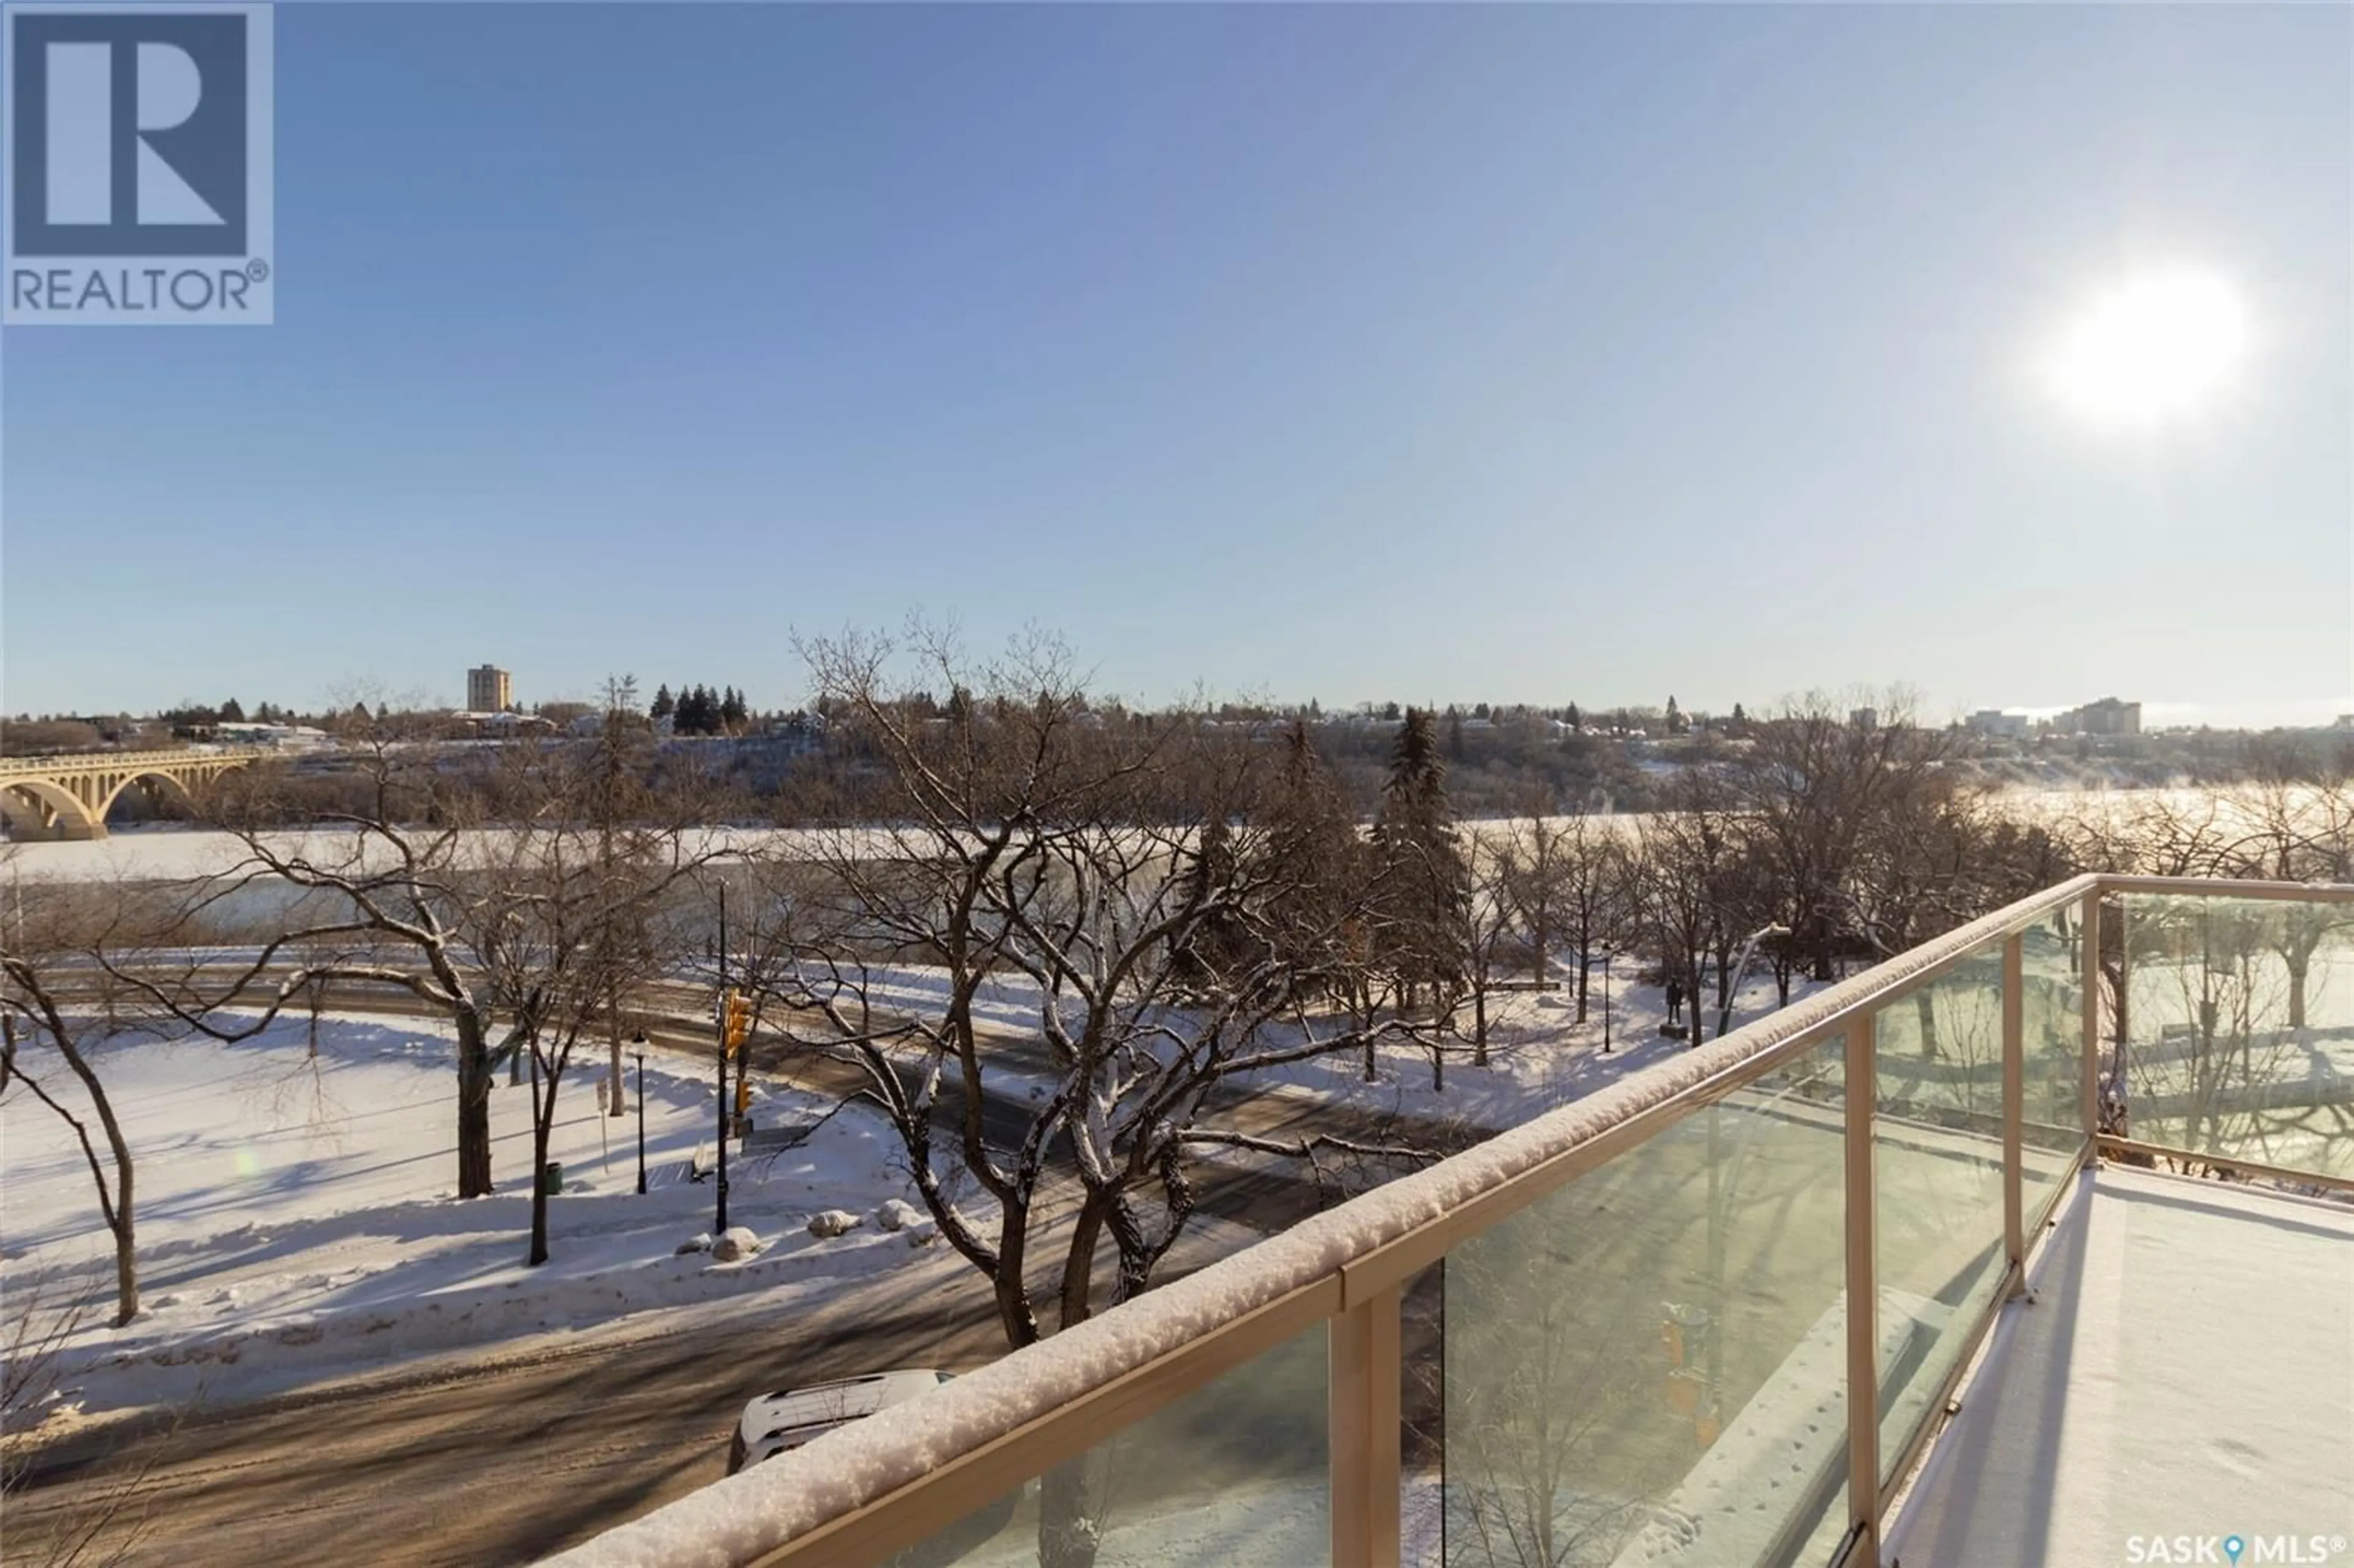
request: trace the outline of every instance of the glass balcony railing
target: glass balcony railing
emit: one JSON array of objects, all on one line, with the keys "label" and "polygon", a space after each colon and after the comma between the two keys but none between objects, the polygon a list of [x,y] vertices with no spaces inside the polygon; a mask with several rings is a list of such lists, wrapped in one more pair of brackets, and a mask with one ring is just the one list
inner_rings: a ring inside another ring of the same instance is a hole
[{"label": "glass balcony railing", "polygon": [[2121,1063],[2126,1135],[2142,1143],[2297,1173],[2354,1179],[2354,906],[2302,899],[2211,897],[2180,892],[2125,893],[2114,959],[2122,973],[2125,1001],[2112,1042],[2111,1071]]},{"label": "glass balcony railing", "polygon": [[2086,877],[2034,896],[1725,1037],[1337,1209],[951,1384],[598,1538],[557,1560],[572,1568],[646,1563],[1262,1564],[1460,1568],[1769,1568],[1873,1561],[1889,1503],[1939,1427],[1970,1357],[2024,1277],[2031,1242],[2094,1152],[2354,1188],[2354,890]]}]

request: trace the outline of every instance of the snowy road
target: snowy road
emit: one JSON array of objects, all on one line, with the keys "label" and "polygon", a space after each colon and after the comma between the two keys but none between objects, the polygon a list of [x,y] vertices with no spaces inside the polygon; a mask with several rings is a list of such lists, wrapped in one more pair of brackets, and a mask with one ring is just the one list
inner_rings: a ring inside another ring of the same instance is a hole
[{"label": "snowy road", "polygon": [[488,1564],[527,1562],[722,1477],[728,1433],[747,1397],[786,1382],[817,1381],[896,1364],[970,1367],[992,1358],[1003,1346],[975,1275],[945,1260],[919,1271],[903,1271],[832,1297],[821,1317],[791,1324],[704,1312],[663,1333],[517,1365],[450,1369],[420,1386],[407,1373],[385,1387],[286,1401],[188,1425],[176,1433],[67,1443],[47,1451],[30,1489],[9,1500],[5,1557],[37,1562],[75,1515],[102,1506],[111,1488],[135,1475],[138,1497],[104,1541],[136,1532],[123,1564]]}]

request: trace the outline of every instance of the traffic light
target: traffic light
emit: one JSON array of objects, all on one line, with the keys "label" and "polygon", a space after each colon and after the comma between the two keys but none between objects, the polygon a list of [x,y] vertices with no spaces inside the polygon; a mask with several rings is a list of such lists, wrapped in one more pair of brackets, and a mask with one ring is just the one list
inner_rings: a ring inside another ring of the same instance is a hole
[{"label": "traffic light", "polygon": [[752,1009],[748,1000],[733,990],[724,995],[722,1019],[722,1036],[725,1048],[732,1054],[737,1051],[748,1033],[751,1024]]}]

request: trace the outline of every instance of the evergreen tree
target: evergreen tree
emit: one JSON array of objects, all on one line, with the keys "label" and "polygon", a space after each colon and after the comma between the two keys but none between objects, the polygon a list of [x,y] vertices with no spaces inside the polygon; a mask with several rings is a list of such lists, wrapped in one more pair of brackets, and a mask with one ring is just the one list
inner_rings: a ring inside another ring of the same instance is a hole
[{"label": "evergreen tree", "polygon": [[749,715],[748,705],[739,691],[730,685],[726,691],[722,704],[722,719],[729,730],[739,730],[748,723]]},{"label": "evergreen tree", "polygon": [[1573,702],[1568,705],[1565,715],[1565,721],[1574,730],[1582,727],[1581,716],[1577,705]]},{"label": "evergreen tree", "polygon": [[1447,714],[1447,745],[1448,759],[1458,764],[1464,761],[1467,754],[1462,715],[1458,709],[1450,705]]},{"label": "evergreen tree", "polygon": [[1315,750],[1304,721],[1295,720],[1284,734],[1282,758],[1257,820],[1269,893],[1261,912],[1273,958],[1283,968],[1294,993],[1305,999],[1326,993],[1344,969],[1350,944],[1371,939],[1362,927],[1344,932],[1341,920],[1372,868],[1356,821],[1331,774]]},{"label": "evergreen tree", "polygon": [[1746,716],[1742,705],[1737,702],[1734,705],[1731,715],[1732,732],[1737,736],[1745,728],[1747,723]]},{"label": "evergreen tree", "polygon": [[232,696],[219,710],[218,722],[235,724],[246,722],[246,714],[239,701]]},{"label": "evergreen tree", "polygon": [[1432,714],[1410,708],[1397,736],[1372,833],[1381,884],[1375,953],[1399,983],[1409,1006],[1425,985],[1437,993],[1460,988],[1465,971],[1470,894],[1469,868],[1456,834]]},{"label": "evergreen tree", "polygon": [[1665,711],[1666,730],[1670,735],[1680,735],[1686,731],[1688,725],[1679,706],[1676,697],[1671,694],[1668,700]]},{"label": "evergreen tree", "polygon": [[656,720],[673,715],[677,707],[669,686],[665,683],[659,686],[650,711],[650,715]]},{"label": "evergreen tree", "polygon": [[1182,906],[1198,913],[1178,945],[1173,966],[1178,985],[1197,996],[1209,997],[1224,993],[1236,975],[1253,964],[1257,944],[1243,912],[1231,902],[1236,858],[1233,832],[1224,818],[1213,817],[1204,821],[1183,880]]}]

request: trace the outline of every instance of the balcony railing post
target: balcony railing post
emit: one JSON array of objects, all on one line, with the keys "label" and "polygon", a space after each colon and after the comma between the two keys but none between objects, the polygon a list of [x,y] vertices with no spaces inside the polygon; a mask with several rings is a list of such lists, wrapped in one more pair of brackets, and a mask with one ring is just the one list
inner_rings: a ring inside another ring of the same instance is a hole
[{"label": "balcony railing post", "polygon": [[2084,1135],[2089,1141],[2097,1138],[2101,1129],[2098,1084],[2102,977],[2100,949],[2102,937],[2100,892],[2097,888],[2084,897],[2080,920],[2082,1015],[2081,1106]]},{"label": "balcony railing post", "polygon": [[2023,1219],[2024,1007],[2023,937],[2016,932],[2005,940],[2002,958],[2002,1077],[2001,1081],[2004,1225],[2008,1259],[2022,1283],[2026,1251]]},{"label": "balcony railing post", "polygon": [[1393,1286],[1330,1319],[1329,1434],[1332,1568],[1398,1568],[1401,1548],[1401,1394],[1403,1377],[1400,1287]]},{"label": "balcony railing post", "polygon": [[1861,1531],[1865,1553],[1849,1561],[1877,1563],[1880,1551],[1878,1356],[1873,1147],[1875,1014],[1867,1012],[1848,1025],[1845,1036],[1845,1231],[1849,1492],[1851,1525]]}]

